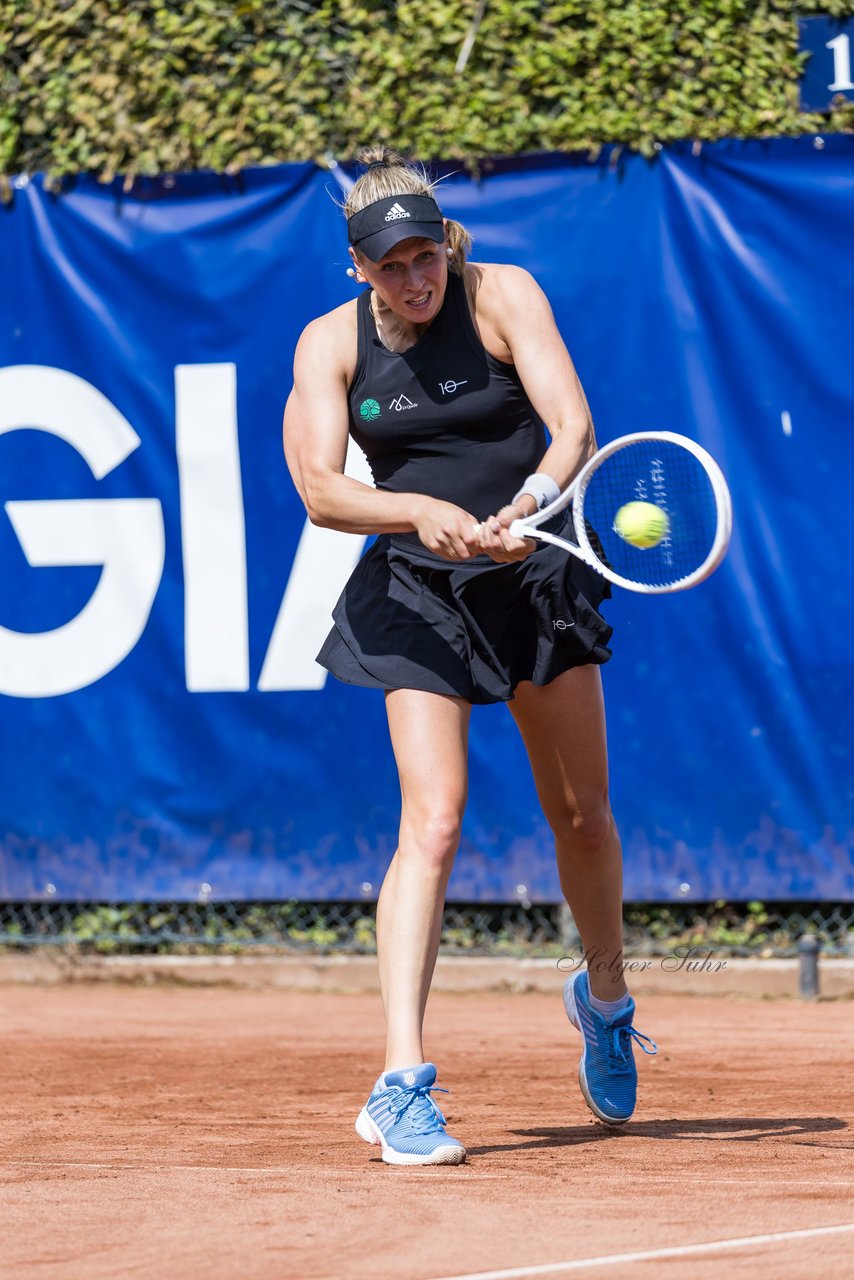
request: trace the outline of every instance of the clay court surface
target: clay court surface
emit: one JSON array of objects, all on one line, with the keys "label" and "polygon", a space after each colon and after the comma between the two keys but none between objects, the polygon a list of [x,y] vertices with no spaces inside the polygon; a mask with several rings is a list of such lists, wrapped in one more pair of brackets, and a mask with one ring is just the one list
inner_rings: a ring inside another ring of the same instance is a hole
[{"label": "clay court surface", "polygon": [[[3,1274],[59,1280],[153,1276],[177,1280],[351,1280],[420,1280],[506,1270],[509,1276],[689,1277],[693,1279],[854,1275],[854,1229],[824,1234],[819,1228],[854,1225],[854,1002],[652,995],[641,1001],[637,1025],[660,1043],[659,1057],[641,1061],[641,1098],[636,1120],[616,1134],[591,1120],[576,1085],[577,1035],[564,1019],[557,977],[554,995],[434,994],[429,1014],[428,1050],[439,1058],[449,1130],[468,1146],[469,1162],[460,1168],[390,1168],[353,1133],[353,1121],[380,1067],[381,1017],[377,997],[206,988],[93,986],[7,987],[0,990],[4,1048],[0,1065],[3,1188],[0,1199]],[[693,1251],[685,1246],[759,1236],[771,1240]]]}]

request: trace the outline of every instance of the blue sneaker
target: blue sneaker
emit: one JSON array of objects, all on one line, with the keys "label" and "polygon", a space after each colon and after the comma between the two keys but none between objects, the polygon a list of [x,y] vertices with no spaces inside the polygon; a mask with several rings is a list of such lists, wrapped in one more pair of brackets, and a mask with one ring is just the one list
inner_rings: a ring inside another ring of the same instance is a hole
[{"label": "blue sneaker", "polygon": [[633,1056],[632,1040],[636,1041],[645,1054],[654,1055],[658,1048],[650,1038],[637,1032],[632,1025],[635,1003],[632,998],[621,1013],[609,1021],[591,1006],[587,972],[578,972],[568,979],[563,990],[564,1005],[570,1021],[582,1034],[584,1045],[579,1064],[579,1084],[589,1108],[603,1122],[613,1125],[623,1124],[630,1119],[636,1104],[637,1072]]},{"label": "blue sneaker", "polygon": [[446,1134],[444,1127],[446,1120],[430,1095],[434,1091],[448,1092],[435,1086],[437,1071],[433,1064],[426,1063],[409,1069],[386,1073],[384,1086],[381,1077],[356,1121],[356,1132],[367,1142],[382,1145],[382,1161],[394,1165],[459,1164],[465,1160],[465,1148],[455,1139]]}]

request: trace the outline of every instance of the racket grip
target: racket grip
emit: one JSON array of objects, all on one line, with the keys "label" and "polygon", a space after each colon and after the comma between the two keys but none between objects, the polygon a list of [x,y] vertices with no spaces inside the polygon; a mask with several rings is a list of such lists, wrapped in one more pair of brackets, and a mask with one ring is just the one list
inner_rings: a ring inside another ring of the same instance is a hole
[{"label": "racket grip", "polygon": [[531,536],[530,532],[521,519],[515,519],[511,524],[508,531],[511,536],[517,538],[523,538]]}]

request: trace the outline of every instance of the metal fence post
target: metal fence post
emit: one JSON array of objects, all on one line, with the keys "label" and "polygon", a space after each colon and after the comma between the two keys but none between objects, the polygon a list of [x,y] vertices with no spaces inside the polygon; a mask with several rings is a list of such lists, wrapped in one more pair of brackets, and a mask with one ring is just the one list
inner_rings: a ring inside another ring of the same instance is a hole
[{"label": "metal fence post", "polygon": [[799,966],[799,995],[805,999],[816,999],[819,994],[819,961],[820,941],[814,934],[806,934],[801,936],[798,942]]},{"label": "metal fence post", "polygon": [[581,942],[580,934],[568,904],[564,902],[558,906],[557,919],[559,942],[567,954],[579,946]]}]

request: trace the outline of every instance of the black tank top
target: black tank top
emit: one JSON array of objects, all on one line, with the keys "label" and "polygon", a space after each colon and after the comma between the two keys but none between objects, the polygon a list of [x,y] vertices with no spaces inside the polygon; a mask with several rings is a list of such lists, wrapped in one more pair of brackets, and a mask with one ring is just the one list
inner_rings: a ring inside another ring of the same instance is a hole
[{"label": "black tank top", "polygon": [[358,297],[358,360],[349,392],[350,432],[367,456],[377,488],[394,492],[415,492],[455,503],[481,520],[510,502],[526,477],[537,469],[545,451],[545,435],[514,366],[497,360],[485,350],[476,333],[463,279],[450,271],[443,305],[429,327],[413,346],[401,353],[392,353],[380,342],[370,307],[370,289]]}]

